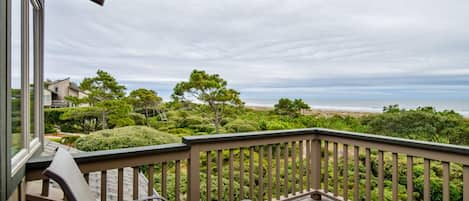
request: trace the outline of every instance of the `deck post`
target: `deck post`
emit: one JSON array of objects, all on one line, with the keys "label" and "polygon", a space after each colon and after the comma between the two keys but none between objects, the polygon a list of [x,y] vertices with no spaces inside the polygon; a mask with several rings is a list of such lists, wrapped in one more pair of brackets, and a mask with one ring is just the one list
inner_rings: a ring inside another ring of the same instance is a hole
[{"label": "deck post", "polygon": [[199,201],[200,199],[200,150],[198,146],[199,145],[192,145],[190,149],[189,158],[189,172],[188,176],[189,182],[188,197],[190,201]]},{"label": "deck post", "polygon": [[312,186],[313,192],[311,196],[313,200],[317,201],[321,200],[321,195],[317,192],[320,190],[321,180],[321,141],[318,139],[313,139],[312,142],[311,146],[312,166],[312,173],[311,177],[312,181]]}]

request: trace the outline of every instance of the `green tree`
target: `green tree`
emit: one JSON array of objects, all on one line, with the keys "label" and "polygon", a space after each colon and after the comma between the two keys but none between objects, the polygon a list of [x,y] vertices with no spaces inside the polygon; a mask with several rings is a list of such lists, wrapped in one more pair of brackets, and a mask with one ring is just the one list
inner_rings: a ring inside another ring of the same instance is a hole
[{"label": "green tree", "polygon": [[241,106],[244,104],[241,100],[239,96],[240,93],[236,90],[227,88],[227,82],[217,74],[208,74],[204,71],[194,70],[191,74],[188,82],[181,82],[177,84],[174,89],[173,97],[175,101],[182,100],[187,100],[188,95],[206,104],[211,114],[212,112],[212,120],[215,127],[216,133],[219,133],[220,125],[225,115],[229,113],[226,109],[232,106]]},{"label": "green tree", "polygon": [[82,81],[80,85],[80,89],[88,92],[88,96],[86,100],[90,105],[94,105],[99,102],[109,100],[120,99],[125,96],[125,86],[119,84],[113,76],[106,72],[101,70],[97,70],[97,76],[88,78],[86,78]]},{"label": "green tree", "polygon": [[278,103],[274,105],[275,112],[278,114],[282,115],[286,115],[294,117],[298,116],[301,112],[301,110],[306,109],[310,109],[310,106],[307,104],[301,99],[294,99],[293,101],[290,99],[286,98],[282,98],[280,99],[279,99]]},{"label": "green tree", "polygon": [[117,127],[121,127],[125,126],[134,125],[135,123],[131,117],[130,119],[129,113],[133,112],[132,111],[132,106],[130,105],[126,102],[122,100],[108,100],[106,101],[102,101],[97,103],[96,106],[100,111],[102,115],[102,129],[106,129],[108,128],[107,119],[109,119],[109,122],[112,126]]},{"label": "green tree", "polygon": [[397,113],[401,111],[399,105],[397,104],[393,104],[395,105],[391,105],[385,106],[383,108],[383,113]]},{"label": "green tree", "polygon": [[105,129],[107,128],[107,113],[112,112],[111,109],[121,109],[112,104],[118,103],[121,106],[127,106],[120,102],[113,101],[121,99],[125,96],[125,86],[119,84],[113,76],[106,72],[101,70],[97,70],[97,76],[84,79],[80,85],[80,89],[88,92],[88,96],[84,98],[75,100],[68,98],[76,103],[80,103],[87,102],[92,106],[96,106],[101,109],[102,128]]},{"label": "green tree", "polygon": [[134,90],[129,94],[128,100],[134,107],[134,109],[138,108],[142,108],[144,111],[146,125],[149,126],[148,117],[149,119],[149,109],[155,107],[162,102],[162,98],[158,96],[156,92],[152,90],[141,88]]}]

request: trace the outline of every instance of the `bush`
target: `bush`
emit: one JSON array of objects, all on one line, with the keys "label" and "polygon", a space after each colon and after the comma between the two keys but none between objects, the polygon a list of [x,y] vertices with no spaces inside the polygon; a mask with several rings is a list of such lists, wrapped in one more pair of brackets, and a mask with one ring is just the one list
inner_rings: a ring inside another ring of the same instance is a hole
[{"label": "bush", "polygon": [[111,119],[110,118],[109,123],[115,126],[116,127],[120,127],[131,126],[135,125],[135,124],[134,120],[129,117],[122,117],[124,118]]},{"label": "bush", "polygon": [[464,138],[468,134],[464,132],[464,118],[460,115],[452,111],[437,112],[432,107],[421,107],[414,110],[399,110],[395,109],[388,111],[387,110],[382,114],[369,116],[363,120],[363,124],[369,127],[369,132],[374,133],[388,135],[397,137],[414,139],[455,144],[465,144]]},{"label": "bush", "polygon": [[[214,133],[215,131],[215,126],[212,124],[200,124],[196,125],[192,125],[189,127],[197,132],[199,132]],[[222,133],[221,131],[220,129],[220,133]]]},{"label": "bush", "polygon": [[127,127],[118,128],[112,129],[108,129],[92,133],[89,135],[82,137],[75,142],[75,147],[81,150],[86,151],[91,151],[106,150],[124,148],[143,146],[164,144],[180,142],[180,139],[177,137],[168,133],[161,132],[149,127],[141,126],[129,126]]},{"label": "bush", "polygon": [[174,134],[180,137],[187,136],[189,136],[193,134],[193,131],[191,129],[185,128],[175,128],[171,129],[168,129],[168,132],[172,134]]},{"label": "bush", "polygon": [[145,119],[145,115],[138,113],[129,113],[129,117],[134,121],[135,125],[144,125],[146,124]]},{"label": "bush", "polygon": [[75,143],[80,137],[79,135],[65,135],[67,136],[63,136],[60,141],[61,144],[71,145]]},{"label": "bush", "polygon": [[232,133],[241,132],[247,132],[254,131],[258,130],[258,125],[256,122],[239,119],[237,119],[235,120],[230,122],[225,125],[224,128],[225,128],[227,132],[234,132]]},{"label": "bush", "polygon": [[279,130],[296,128],[287,122],[279,120],[269,120],[261,123],[262,129],[265,130]]}]

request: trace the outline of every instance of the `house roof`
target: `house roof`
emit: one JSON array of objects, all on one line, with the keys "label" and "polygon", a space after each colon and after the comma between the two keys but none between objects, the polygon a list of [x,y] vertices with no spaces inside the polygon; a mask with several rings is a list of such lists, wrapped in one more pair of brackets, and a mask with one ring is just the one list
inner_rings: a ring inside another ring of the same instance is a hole
[{"label": "house roof", "polygon": [[77,91],[81,91],[79,87],[76,83],[72,82],[70,82],[69,88]]},{"label": "house roof", "polygon": [[68,80],[70,80],[70,77],[68,77],[66,78],[57,80],[49,82],[46,83],[50,85],[54,84]]},{"label": "house roof", "polygon": [[[84,93],[85,94],[89,94],[85,91],[82,91],[79,86],[75,82],[71,81],[70,80],[69,76],[68,78],[52,81],[51,81],[46,84],[52,85],[65,81],[69,81],[69,85],[68,88],[76,91]],[[50,91],[54,92],[53,90]]]}]

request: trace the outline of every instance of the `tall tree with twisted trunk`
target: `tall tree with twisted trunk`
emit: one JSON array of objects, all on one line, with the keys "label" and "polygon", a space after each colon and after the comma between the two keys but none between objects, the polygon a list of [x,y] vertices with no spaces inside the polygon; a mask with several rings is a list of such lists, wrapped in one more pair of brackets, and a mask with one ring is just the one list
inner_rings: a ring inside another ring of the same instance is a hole
[{"label": "tall tree with twisted trunk", "polygon": [[176,100],[187,100],[194,98],[208,106],[209,110],[212,114],[212,121],[215,127],[216,133],[219,133],[220,129],[220,125],[227,112],[226,108],[230,106],[241,106],[244,104],[241,100],[239,96],[240,93],[236,90],[227,88],[227,82],[217,74],[207,74],[205,71],[193,70],[190,76],[189,81],[176,84],[172,97]]}]

